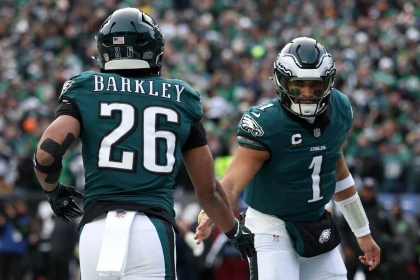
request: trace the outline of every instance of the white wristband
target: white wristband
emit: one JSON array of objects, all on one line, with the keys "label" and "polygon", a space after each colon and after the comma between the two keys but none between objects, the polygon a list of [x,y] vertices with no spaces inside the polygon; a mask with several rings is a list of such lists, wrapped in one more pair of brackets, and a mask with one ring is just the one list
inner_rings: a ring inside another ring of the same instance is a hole
[{"label": "white wristband", "polygon": [[344,179],[337,182],[336,183],[335,193],[342,191],[354,185],[355,185],[354,179],[353,178],[350,172],[349,176]]},{"label": "white wristband", "polygon": [[366,235],[370,233],[369,224],[366,214],[360,200],[358,193],[342,201],[336,201],[337,204],[344,216],[351,229],[356,237],[361,237]]},{"label": "white wristband", "polygon": [[361,228],[354,230],[353,232],[356,237],[362,237],[366,235],[370,234],[371,230],[370,232],[369,224],[366,225]]}]

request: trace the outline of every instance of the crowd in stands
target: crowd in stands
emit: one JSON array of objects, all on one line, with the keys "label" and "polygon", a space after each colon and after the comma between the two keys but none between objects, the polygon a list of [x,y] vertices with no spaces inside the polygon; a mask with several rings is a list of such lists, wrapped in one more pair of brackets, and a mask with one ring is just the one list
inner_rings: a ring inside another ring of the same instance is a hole
[{"label": "crowd in stands", "polygon": [[[274,83],[269,78],[273,73],[273,63],[279,50],[292,39],[299,36],[314,37],[329,49],[335,61],[337,74],[334,87],[346,94],[352,102],[354,113],[353,127],[344,146],[347,162],[361,192],[367,192],[365,204],[377,210],[367,211],[375,226],[370,226],[385,249],[379,276],[368,274],[367,279],[418,279],[419,260],[418,205],[409,205],[400,198],[407,194],[414,198],[420,194],[420,6],[417,0],[295,0],[282,1],[260,0],[58,0],[0,0],[0,275],[0,280],[8,280],[7,273],[19,279],[77,279],[77,232],[74,224],[66,225],[53,219],[33,171],[32,157],[40,136],[54,117],[58,97],[65,81],[85,70],[99,71],[98,62],[90,57],[97,55],[95,35],[104,19],[116,9],[129,6],[140,8],[158,21],[166,40],[162,76],[185,80],[201,94],[205,115],[203,120],[218,175],[222,176],[236,145],[236,127],[242,112],[251,106],[277,96]],[[193,256],[181,238],[178,243],[180,279],[247,279],[247,266],[232,277],[230,262],[241,262],[229,246],[221,246],[212,259],[206,258],[217,235],[207,241],[205,253],[199,257]],[[177,213],[194,230],[197,207],[186,171],[181,170],[176,189]],[[76,143],[65,155],[60,182],[72,184],[82,191],[84,182],[80,143]],[[343,225],[343,253],[349,271],[355,272],[357,252]],[[390,194],[395,200],[381,206],[378,196]],[[410,215],[404,212],[404,207],[411,207]],[[246,207],[239,200],[238,209]],[[64,237],[68,242],[60,242]]]}]

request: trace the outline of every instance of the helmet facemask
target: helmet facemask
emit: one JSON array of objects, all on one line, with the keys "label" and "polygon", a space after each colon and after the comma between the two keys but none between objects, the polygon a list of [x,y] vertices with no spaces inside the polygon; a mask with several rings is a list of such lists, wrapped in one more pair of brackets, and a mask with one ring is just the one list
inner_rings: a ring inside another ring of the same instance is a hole
[{"label": "helmet facemask", "polygon": [[275,71],[275,80],[277,87],[277,91],[280,96],[281,102],[286,108],[294,114],[304,117],[314,117],[322,113],[327,107],[329,103],[329,96],[331,89],[331,83],[330,79],[316,78],[289,78],[279,75],[277,71]]}]

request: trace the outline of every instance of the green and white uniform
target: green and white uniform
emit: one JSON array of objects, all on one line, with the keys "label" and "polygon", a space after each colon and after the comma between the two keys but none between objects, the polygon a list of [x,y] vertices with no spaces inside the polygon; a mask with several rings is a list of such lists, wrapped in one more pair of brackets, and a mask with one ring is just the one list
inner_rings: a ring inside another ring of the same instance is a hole
[{"label": "green and white uniform", "polygon": [[[299,267],[310,269],[300,272],[301,279],[322,279],[320,278],[303,278],[317,275],[322,278],[324,274],[316,274],[316,268],[332,265],[321,260],[313,265],[298,266],[299,257],[294,250],[285,227],[285,221],[302,222],[309,222],[318,220],[324,213],[326,204],[330,201],[335,191],[336,183],[335,169],[340,156],[340,148],[352,124],[352,111],[350,103],[346,96],[334,88],[331,93],[329,106],[324,113],[316,117],[313,123],[287,112],[280,103],[278,99],[269,100],[245,112],[238,126],[238,141],[240,145],[248,148],[268,151],[270,156],[246,188],[244,192],[244,198],[249,207],[247,214],[246,224],[256,235],[256,247],[258,254],[258,268],[260,279],[273,279],[263,273],[273,273],[273,268],[283,261],[284,263],[274,275],[283,277],[290,272],[291,277],[283,279],[299,279]],[[327,269],[325,275],[335,275],[340,279],[345,272],[345,268],[340,257],[336,274]],[[339,256],[337,248],[326,254],[334,255],[333,259]]]},{"label": "green and white uniform", "polygon": [[[144,232],[146,240],[160,240],[164,253],[166,266],[170,271],[166,271],[166,279],[174,279],[174,234],[172,226],[176,228],[174,220],[173,199],[174,181],[181,163],[183,151],[206,144],[205,134],[200,122],[203,112],[199,94],[186,83],[180,80],[168,79],[154,75],[143,77],[123,77],[117,74],[110,73],[85,72],[66,82],[60,95],[57,115],[72,115],[80,121],[83,162],[85,170],[84,216],[80,226],[102,228],[95,219],[104,218],[104,213],[117,209],[138,211],[151,220],[146,224],[155,226],[156,230]],[[90,247],[89,236],[83,236],[84,229],[81,237],[88,248],[83,248],[89,255],[99,249]],[[137,233],[141,227],[138,220],[145,218],[136,217]],[[96,232],[91,228],[88,232]]]},{"label": "green and white uniform", "polygon": [[250,148],[267,150],[270,154],[270,159],[265,163],[245,190],[245,202],[254,209],[266,214],[278,216],[284,220],[301,221],[312,221],[318,219],[322,214],[326,205],[334,194],[336,181],[335,168],[340,155],[340,147],[343,142],[352,123],[352,113],[348,97],[334,89],[331,94],[329,111],[318,117],[312,125],[304,119],[298,121],[284,110],[276,98],[249,109],[243,116],[238,128],[239,144]]}]

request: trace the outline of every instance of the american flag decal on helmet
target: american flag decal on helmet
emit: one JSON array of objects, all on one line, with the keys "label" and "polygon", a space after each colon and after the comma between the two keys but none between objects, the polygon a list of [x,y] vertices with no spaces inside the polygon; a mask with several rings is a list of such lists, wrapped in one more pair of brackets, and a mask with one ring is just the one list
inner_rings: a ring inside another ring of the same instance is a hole
[{"label": "american flag decal on helmet", "polygon": [[113,37],[113,42],[114,46],[116,44],[124,44],[125,42],[125,38],[123,37]]}]

